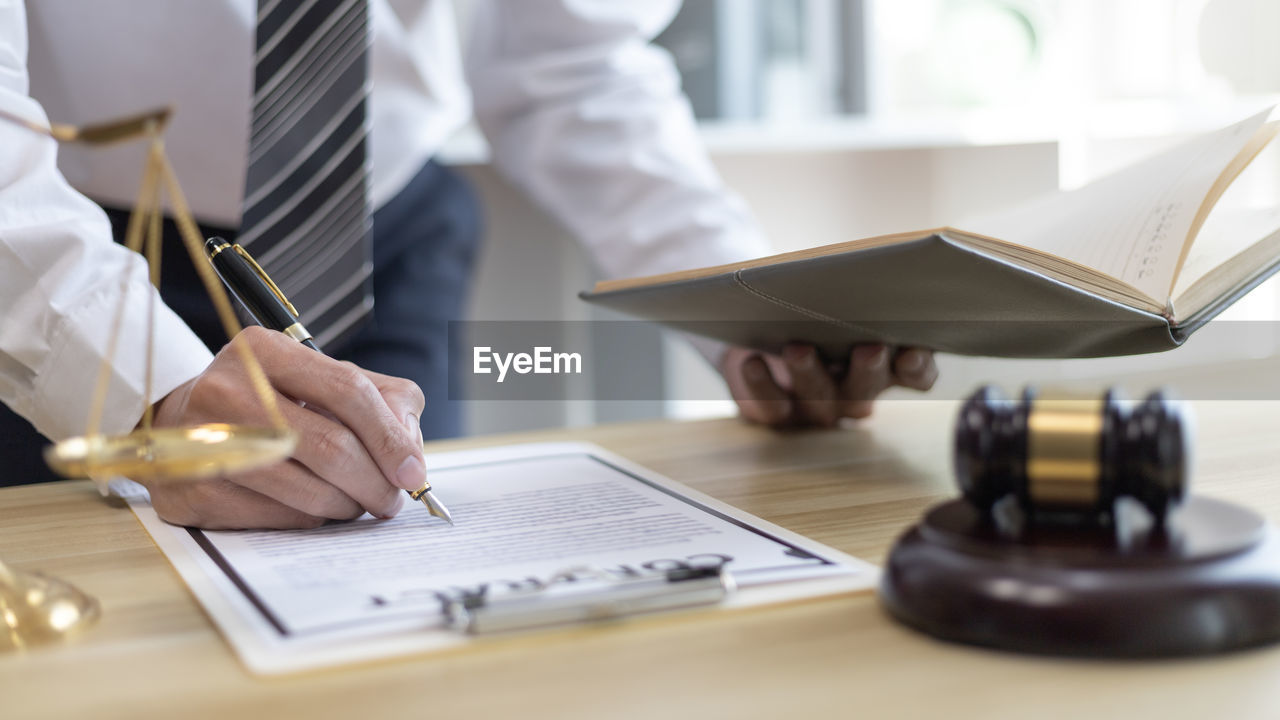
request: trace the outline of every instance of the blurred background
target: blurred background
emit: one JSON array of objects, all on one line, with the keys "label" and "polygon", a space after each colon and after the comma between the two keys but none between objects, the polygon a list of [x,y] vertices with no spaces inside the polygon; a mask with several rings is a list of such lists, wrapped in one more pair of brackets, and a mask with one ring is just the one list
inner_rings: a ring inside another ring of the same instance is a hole
[{"label": "blurred background", "polygon": [[[672,54],[714,160],[728,184],[747,199],[779,252],[880,234],[952,224],[1051,189],[1074,187],[1187,136],[1223,126],[1277,102],[1280,97],[1280,46],[1272,38],[1280,23],[1280,3],[1273,0],[689,0],[657,42]],[[1251,323],[1246,342],[1216,340],[1211,326],[1175,353],[1119,359],[1072,361],[1000,361],[942,356],[938,397],[958,397],[982,382],[1101,385],[1119,382],[1139,391],[1164,382],[1189,396],[1243,397],[1280,370],[1280,335],[1271,330],[1280,314],[1280,292],[1275,281],[1266,283],[1228,311],[1225,320]],[[568,234],[502,182],[487,164],[487,148],[474,128],[456,136],[441,158],[465,170],[485,197],[488,232],[472,314],[478,320],[590,320],[610,318],[576,299],[597,277]],[[683,341],[653,329],[602,342],[582,323],[587,368],[605,365],[632,384],[624,395],[652,401],[473,402],[468,427],[475,433],[653,417],[694,417],[734,412],[714,373]],[[1246,196],[1271,205],[1280,197],[1280,153],[1271,153],[1250,172]],[[464,25],[467,1],[458,0]]]}]

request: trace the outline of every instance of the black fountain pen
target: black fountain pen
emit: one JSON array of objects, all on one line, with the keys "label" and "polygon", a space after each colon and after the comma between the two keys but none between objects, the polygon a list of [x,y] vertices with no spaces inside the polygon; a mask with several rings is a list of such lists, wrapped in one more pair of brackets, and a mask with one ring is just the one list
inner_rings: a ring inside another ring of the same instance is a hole
[{"label": "black fountain pen", "polygon": [[[232,244],[219,237],[213,237],[206,240],[205,249],[213,267],[233,296],[261,326],[282,332],[319,353],[320,349],[301,321],[297,311],[257,262],[239,244]],[[425,482],[417,491],[405,491],[415,500],[422,502],[430,514],[440,518],[453,525],[451,513],[434,495],[429,482]]]}]

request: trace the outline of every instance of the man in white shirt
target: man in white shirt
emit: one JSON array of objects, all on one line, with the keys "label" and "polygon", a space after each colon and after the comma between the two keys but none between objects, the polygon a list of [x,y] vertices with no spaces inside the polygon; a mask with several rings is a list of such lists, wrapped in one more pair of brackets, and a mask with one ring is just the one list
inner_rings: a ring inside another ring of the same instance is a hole
[{"label": "man in white shirt", "polygon": [[[577,235],[607,277],[656,273],[759,256],[768,248],[744,204],[723,187],[702,149],[670,59],[648,42],[672,18],[679,0],[471,0],[465,60],[450,0],[368,0],[370,29],[368,118],[369,200],[375,210],[373,254],[388,246],[382,266],[433,265],[452,257],[453,299],[443,315],[459,319],[474,227],[466,193],[455,177],[429,160],[473,110],[501,171]],[[21,0],[0,0],[0,109],[27,117],[80,124],[173,103],[178,109],[165,141],[198,219],[208,227],[232,229],[241,225],[254,86],[255,24],[270,13],[305,12],[312,2],[234,0],[176,3],[166,0],[41,0],[24,8]],[[83,432],[96,366],[105,351],[108,322],[121,297],[120,278],[130,275],[120,358],[111,382],[104,432],[126,432],[141,416],[146,281],[139,260],[115,246],[101,211],[66,184],[108,207],[129,208],[140,162],[136,149],[64,150],[56,169],[52,143],[16,127],[0,126],[0,351],[0,399],[44,435],[55,439]],[[287,409],[304,439],[288,467],[203,483],[180,483],[152,488],[158,511],[170,521],[215,527],[304,526],[361,513],[395,514],[405,489],[420,483],[423,398],[416,384],[380,373],[377,358],[348,348],[325,349],[364,362],[363,372],[308,351],[279,334],[247,331],[233,341],[253,344],[278,390],[308,407]],[[929,353],[856,347],[843,378],[832,378],[809,347],[767,360],[737,347],[722,352],[718,362],[746,418],[769,424],[832,424],[843,416],[865,417],[876,394],[895,383],[927,390],[937,372]],[[256,411],[233,353],[212,356],[181,317],[165,309],[158,320],[157,422],[251,421]],[[375,322],[386,297],[422,292],[421,286],[382,288],[374,266]],[[406,212],[406,231],[389,238],[382,217]],[[434,377],[414,380],[436,393],[447,363],[436,363]],[[30,90],[28,84],[26,26],[30,31]]]}]

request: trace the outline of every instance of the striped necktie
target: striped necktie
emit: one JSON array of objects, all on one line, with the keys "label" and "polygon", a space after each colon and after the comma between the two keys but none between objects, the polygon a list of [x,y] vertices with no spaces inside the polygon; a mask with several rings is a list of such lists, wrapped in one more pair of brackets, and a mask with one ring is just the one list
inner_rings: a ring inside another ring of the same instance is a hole
[{"label": "striped necktie", "polygon": [[371,224],[367,200],[366,121],[368,34],[367,0],[259,0],[255,63],[255,84],[243,217],[238,242],[249,250],[300,311],[302,320],[322,348],[348,337],[372,308]]}]

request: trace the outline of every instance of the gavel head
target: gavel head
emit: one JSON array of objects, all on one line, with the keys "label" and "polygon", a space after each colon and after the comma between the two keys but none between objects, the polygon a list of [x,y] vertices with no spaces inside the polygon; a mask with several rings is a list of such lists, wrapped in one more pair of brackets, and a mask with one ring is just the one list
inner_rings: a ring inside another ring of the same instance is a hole
[{"label": "gavel head", "polygon": [[1032,388],[1025,389],[1019,401],[1012,401],[991,386],[981,388],[963,404],[956,427],[954,464],[957,481],[964,497],[986,515],[1001,500],[1012,495],[1030,516],[1051,515],[1088,521],[1109,518],[1117,498],[1128,495],[1140,503],[1161,523],[1186,494],[1189,441],[1180,407],[1157,390],[1140,403],[1126,402],[1113,390],[1101,398],[1038,395]]}]

